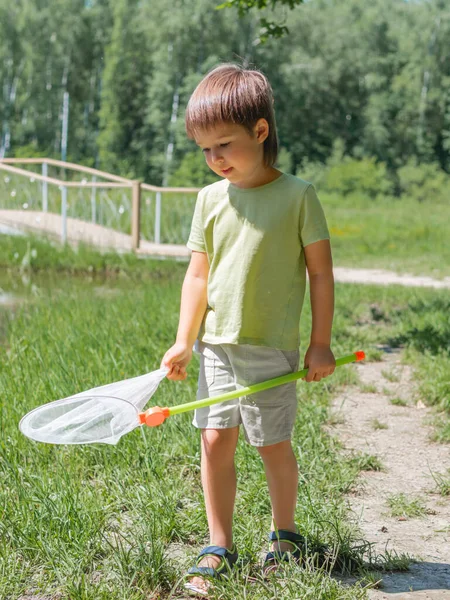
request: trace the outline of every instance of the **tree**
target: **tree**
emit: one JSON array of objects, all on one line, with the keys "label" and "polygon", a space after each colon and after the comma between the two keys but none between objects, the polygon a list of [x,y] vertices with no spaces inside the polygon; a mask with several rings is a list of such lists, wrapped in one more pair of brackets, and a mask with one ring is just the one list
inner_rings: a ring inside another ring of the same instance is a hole
[{"label": "tree", "polygon": [[138,0],[117,0],[114,4],[112,33],[110,40],[105,50],[105,64],[102,82],[100,117],[100,132],[98,140],[100,163],[105,170],[115,171],[132,178],[142,174],[146,160],[146,152],[149,147],[149,140],[145,140],[141,135],[144,119],[144,110],[146,99],[146,82],[151,73],[149,56],[144,28],[140,15]]},{"label": "tree", "polygon": [[[228,0],[217,7],[218,9],[229,8],[237,8],[240,18],[247,14],[253,9],[265,12],[269,4],[273,10],[277,7],[287,7],[291,10],[300,5],[303,4],[304,0]],[[287,16],[285,12],[283,21],[276,22],[267,20],[264,16],[260,18],[260,34],[257,42],[264,43],[270,38],[280,38],[289,33],[289,29],[285,24]]]}]

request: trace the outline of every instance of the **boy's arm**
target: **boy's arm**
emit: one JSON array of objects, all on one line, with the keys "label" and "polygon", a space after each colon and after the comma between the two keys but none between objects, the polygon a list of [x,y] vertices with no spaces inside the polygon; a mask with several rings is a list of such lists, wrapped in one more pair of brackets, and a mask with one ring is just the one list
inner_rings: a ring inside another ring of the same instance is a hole
[{"label": "boy's arm", "polygon": [[306,263],[310,284],[310,293],[312,316],[312,325],[310,345],[305,356],[305,368],[309,368],[306,382],[317,381],[333,373],[335,368],[335,359],[330,347],[333,316],[334,310],[334,279],[333,275],[331,249],[329,240],[323,240],[310,244],[304,248]]},{"label": "boy's arm", "polygon": [[181,380],[187,378],[186,367],[192,356],[192,347],[198,334],[207,306],[207,283],[209,271],[209,265],[207,253],[192,251],[191,260],[183,282],[181,298],[180,315],[177,335],[175,344],[167,351],[161,364],[171,369],[167,377],[174,380]]}]

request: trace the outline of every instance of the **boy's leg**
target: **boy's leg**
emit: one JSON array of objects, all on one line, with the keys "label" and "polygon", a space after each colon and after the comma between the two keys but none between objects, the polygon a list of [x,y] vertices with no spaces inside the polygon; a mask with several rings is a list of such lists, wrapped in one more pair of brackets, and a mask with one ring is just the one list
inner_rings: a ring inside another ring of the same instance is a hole
[{"label": "boy's leg", "polygon": [[[202,429],[202,438],[201,473],[210,537],[210,545],[222,546],[231,550],[233,545],[232,528],[233,513],[236,491],[236,476],[234,458],[239,432],[239,426],[227,429]],[[217,568],[222,560],[217,557],[205,557],[198,566]],[[209,584],[200,577],[191,578],[191,584],[202,589],[207,590]]]},{"label": "boy's leg", "polygon": [[[298,465],[289,439],[276,444],[265,446],[261,446],[257,448],[263,460],[272,506],[272,530],[281,529],[297,532],[295,521],[295,512],[298,488]],[[274,550],[287,551],[292,550],[292,544],[274,542]]]},{"label": "boy's leg", "polygon": [[211,544],[226,547],[230,550],[233,544],[232,531],[232,523],[236,489],[236,475],[234,459],[239,433],[239,426],[228,429],[202,429],[202,438],[201,472]]},{"label": "boy's leg", "polygon": [[[296,384],[293,382],[263,391],[240,400],[241,416],[247,441],[257,448],[263,460],[272,506],[272,529],[281,529],[297,532],[294,519],[298,488],[298,467],[290,440],[295,421],[297,407]],[[299,354],[298,350],[288,351],[267,347],[245,346],[244,368],[240,370],[247,378],[251,372],[253,382],[259,382],[298,370]],[[275,550],[292,550],[292,544],[274,543]]]}]

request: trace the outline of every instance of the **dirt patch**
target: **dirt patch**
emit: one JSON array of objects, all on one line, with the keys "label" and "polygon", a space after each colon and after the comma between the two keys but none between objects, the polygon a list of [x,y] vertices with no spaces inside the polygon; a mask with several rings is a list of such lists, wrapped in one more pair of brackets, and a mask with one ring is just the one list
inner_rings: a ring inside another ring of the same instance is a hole
[{"label": "dirt patch", "polygon": [[[358,525],[365,539],[374,543],[373,549],[377,554],[388,551],[409,555],[419,562],[412,564],[408,573],[384,574],[381,589],[369,591],[370,600],[399,598],[403,600],[450,599],[450,497],[440,495],[432,473],[449,476],[450,462],[450,446],[431,442],[429,438],[432,428],[425,422],[431,411],[415,398],[411,367],[402,364],[400,352],[385,352],[382,362],[356,364],[361,382],[360,386],[348,388],[334,399],[331,413],[333,422],[337,424],[329,428],[330,433],[340,439],[347,450],[366,453],[378,457],[384,466],[384,471],[365,471],[361,473],[355,490],[348,498],[354,520]],[[425,510],[422,517],[393,517],[387,501],[402,494],[407,501],[417,500]]]},{"label": "dirt patch", "polygon": [[450,289],[450,277],[445,277],[440,280],[427,276],[417,276],[406,273],[399,274],[394,272],[382,269],[363,269],[339,267],[333,269],[336,281],[347,283],[387,285],[395,284],[410,287],[429,287],[439,289]]}]

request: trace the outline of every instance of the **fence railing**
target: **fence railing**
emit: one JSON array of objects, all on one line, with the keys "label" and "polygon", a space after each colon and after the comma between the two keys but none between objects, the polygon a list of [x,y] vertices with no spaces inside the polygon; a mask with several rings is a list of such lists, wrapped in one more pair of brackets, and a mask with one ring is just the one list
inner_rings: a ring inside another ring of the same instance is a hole
[{"label": "fence railing", "polygon": [[[21,207],[25,210],[31,207],[46,212],[60,213],[62,218],[61,242],[67,242],[68,190],[74,188],[78,190],[78,199],[70,205],[70,215],[83,220],[105,225],[131,235],[132,250],[138,250],[141,237],[158,244],[165,243],[185,243],[193,211],[197,188],[159,187],[80,165],[47,158],[5,158],[0,160],[0,170],[6,174],[0,182],[5,188],[3,195],[0,188],[0,208],[15,208],[24,199]],[[25,176],[32,183],[41,183],[40,194],[23,187]],[[67,177],[70,171],[80,174],[91,176],[90,181],[86,176],[80,181],[70,181]],[[49,177],[49,167],[59,168],[60,177]],[[18,168],[17,164],[28,165],[35,169],[40,166],[40,173],[28,169]],[[90,188],[91,193],[87,203],[83,193]],[[164,193],[168,201],[163,205],[162,199]],[[23,190],[17,199],[17,188]],[[12,182],[10,177],[19,177],[17,181]],[[55,188],[60,191],[59,197],[54,192]],[[100,199],[96,196],[100,191]]]}]

